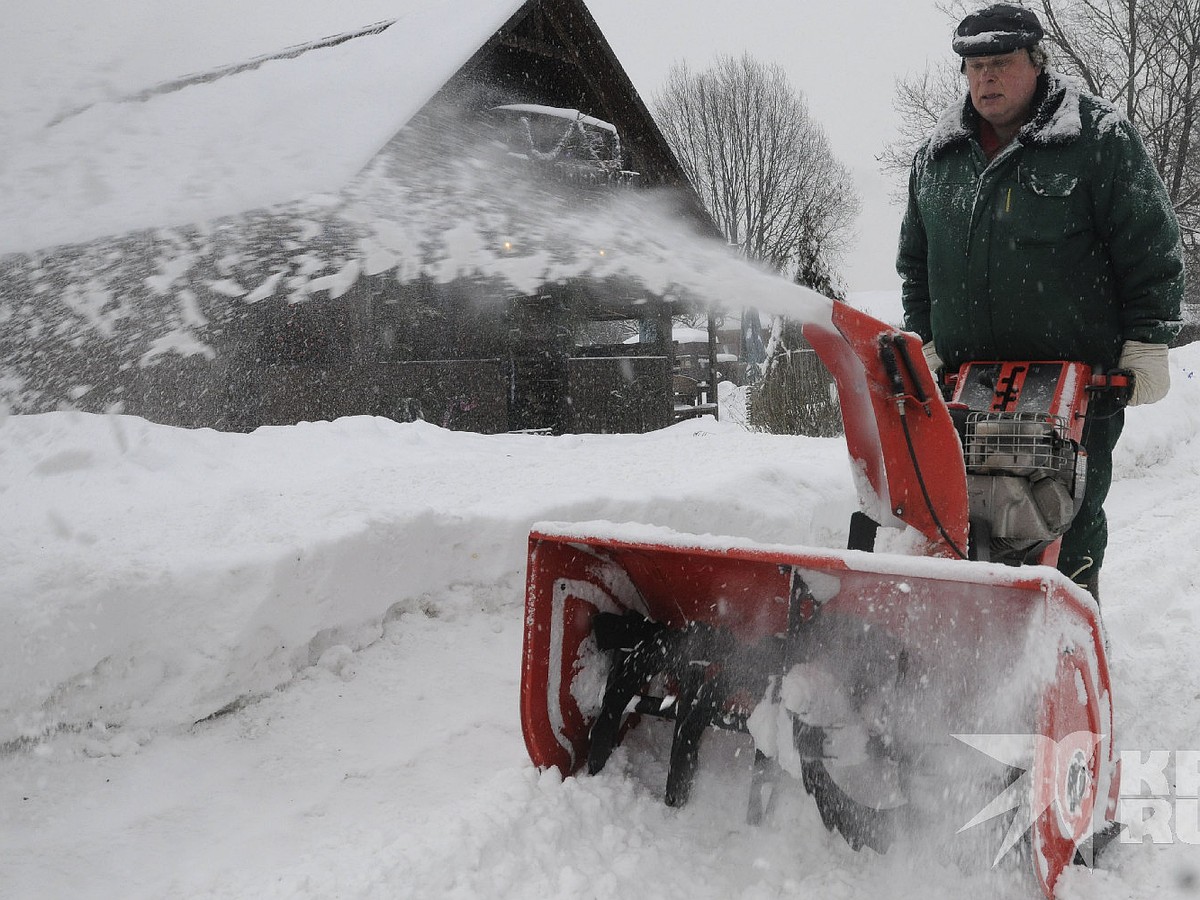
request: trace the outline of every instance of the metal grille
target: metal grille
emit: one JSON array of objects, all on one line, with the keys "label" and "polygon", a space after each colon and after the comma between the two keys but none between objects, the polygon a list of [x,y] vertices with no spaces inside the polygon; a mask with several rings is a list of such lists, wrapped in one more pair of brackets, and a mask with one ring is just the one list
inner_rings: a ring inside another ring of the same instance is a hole
[{"label": "metal grille", "polygon": [[968,415],[964,441],[964,459],[968,472],[979,474],[1005,474],[1032,477],[1039,474],[1052,475],[1060,471],[1066,463],[1070,444],[1063,439],[1067,425],[1062,418],[1038,413],[975,413]]}]

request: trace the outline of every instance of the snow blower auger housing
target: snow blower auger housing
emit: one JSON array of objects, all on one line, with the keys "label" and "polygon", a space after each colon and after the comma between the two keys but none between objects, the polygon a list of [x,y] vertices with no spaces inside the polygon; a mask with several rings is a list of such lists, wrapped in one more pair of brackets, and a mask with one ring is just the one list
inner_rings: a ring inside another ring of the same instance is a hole
[{"label": "snow blower auger housing", "polygon": [[[987,761],[988,737],[1026,735],[1027,753],[1006,761],[1029,772],[1018,780],[1005,770],[953,827],[962,826],[999,794],[1016,795],[1018,811],[999,850],[1007,850],[1024,832],[1034,875],[1047,897],[1079,848],[1115,814],[1117,782],[1112,744],[1109,676],[1097,607],[1090,596],[1051,567],[1083,491],[1087,461],[1080,442],[1090,394],[1115,380],[1072,362],[981,362],[962,367],[947,403],[921,355],[919,339],[836,302],[825,321],[807,323],[804,332],[836,380],[862,510],[852,517],[848,550],[772,545],[734,538],[688,535],[649,525],[541,522],[530,533],[521,704],[524,737],[533,763],[569,774],[600,771],[628,729],[650,716],[673,721],[665,802],[686,803],[696,775],[699,741],[712,727],[748,733],[756,744],[748,817],[760,819],[779,770],[796,775],[814,798],[826,827],[880,852],[928,811],[930,796],[943,796],[946,780]],[[912,551],[872,553],[879,526],[908,530],[895,543]]]}]

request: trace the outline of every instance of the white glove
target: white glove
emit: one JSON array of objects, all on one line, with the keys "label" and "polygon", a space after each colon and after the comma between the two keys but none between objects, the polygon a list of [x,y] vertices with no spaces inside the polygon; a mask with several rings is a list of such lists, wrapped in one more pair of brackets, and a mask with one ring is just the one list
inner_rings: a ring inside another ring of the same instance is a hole
[{"label": "white glove", "polygon": [[1148,343],[1128,340],[1123,345],[1117,368],[1128,370],[1133,376],[1133,385],[1128,405],[1133,406],[1157,402],[1167,395],[1170,385],[1168,357],[1168,348],[1166,344]]},{"label": "white glove", "polygon": [[944,363],[936,351],[933,340],[922,344],[922,351],[930,371],[936,378],[938,371],[944,368]]}]

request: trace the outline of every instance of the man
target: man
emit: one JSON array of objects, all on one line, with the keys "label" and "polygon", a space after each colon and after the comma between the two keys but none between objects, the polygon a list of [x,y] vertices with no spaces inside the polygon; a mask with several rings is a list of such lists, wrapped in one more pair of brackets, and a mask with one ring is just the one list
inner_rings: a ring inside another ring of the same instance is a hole
[{"label": "man", "polygon": [[[945,113],[914,159],[898,254],[906,328],[922,337],[930,369],[954,369],[971,360],[1062,359],[1086,362],[1104,370],[1125,369],[1134,377],[1130,405],[1160,400],[1169,387],[1167,343],[1178,331],[1183,274],[1179,229],[1164,187],[1132,125],[1106,101],[1081,91],[1048,68],[1041,24],[1032,11],[997,3],[966,16],[952,40],[968,82],[969,95]],[[1119,405],[1097,401],[1083,443],[1090,457],[1083,507],[1063,540],[1058,568],[1098,596],[1098,577],[1108,538],[1102,505],[1111,482],[1112,452],[1124,420]]]}]

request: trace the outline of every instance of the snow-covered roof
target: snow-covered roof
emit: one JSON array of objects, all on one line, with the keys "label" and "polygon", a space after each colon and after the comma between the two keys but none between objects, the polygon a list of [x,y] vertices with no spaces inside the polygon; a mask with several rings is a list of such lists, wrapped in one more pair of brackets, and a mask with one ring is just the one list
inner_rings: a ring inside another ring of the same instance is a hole
[{"label": "snow-covered roof", "polygon": [[[42,100],[42,121],[28,118],[6,135],[0,167],[0,254],[84,241],[150,227],[196,222],[340,189],[418,111],[525,2],[517,0],[394,0],[390,27],[284,59],[267,59],[251,69],[231,64],[212,80],[183,79],[194,68],[176,72],[164,81],[187,81],[183,88],[156,93],[154,83],[89,104],[89,98],[52,97]],[[296,43],[281,26],[277,51]],[[344,31],[355,31],[373,20],[346,20]],[[5,23],[11,42],[22,20],[18,17]],[[114,56],[130,48],[113,47]],[[229,19],[216,23],[229,30]]]}]

